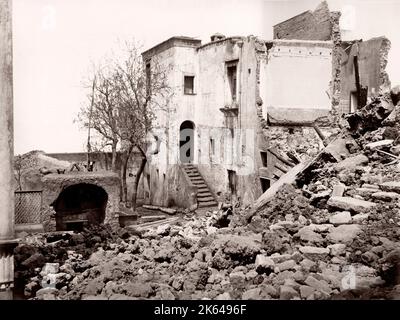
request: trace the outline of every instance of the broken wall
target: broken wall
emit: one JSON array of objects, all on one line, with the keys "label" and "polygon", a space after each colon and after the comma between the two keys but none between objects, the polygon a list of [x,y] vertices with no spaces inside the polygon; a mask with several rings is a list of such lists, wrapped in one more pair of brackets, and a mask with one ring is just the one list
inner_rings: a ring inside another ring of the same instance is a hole
[{"label": "broken wall", "polygon": [[307,11],[285,21],[273,26],[273,31],[274,39],[285,39],[318,40],[326,41],[331,39],[332,29],[331,13],[329,10],[327,2],[325,1],[319,5],[315,11]]},{"label": "broken wall", "polygon": [[389,40],[384,37],[378,37],[365,41],[357,41],[353,43],[343,43],[341,50],[341,79],[340,112],[345,113],[350,112],[350,104],[351,94],[355,94],[357,90],[354,57],[357,57],[360,83],[361,87],[368,88],[368,96],[381,93],[383,88],[390,88],[390,82],[387,74],[385,70],[387,64],[388,54],[391,45]]},{"label": "broken wall", "polygon": [[306,41],[295,41],[279,40],[271,43],[268,52],[260,57],[260,96],[263,102],[263,116],[270,124],[289,125],[303,125],[312,123],[317,119],[327,116],[332,107],[330,96],[330,88],[332,69],[332,43],[319,41],[312,42]]}]

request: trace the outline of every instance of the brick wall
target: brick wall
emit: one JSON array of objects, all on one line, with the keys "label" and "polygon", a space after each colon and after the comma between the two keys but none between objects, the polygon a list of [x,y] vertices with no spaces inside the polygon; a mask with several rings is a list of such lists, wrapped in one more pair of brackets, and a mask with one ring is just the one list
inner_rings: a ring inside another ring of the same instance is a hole
[{"label": "brick wall", "polygon": [[319,5],[315,11],[307,11],[292,18],[276,25],[273,27],[274,39],[286,39],[309,40],[319,40],[324,41],[331,40],[332,29],[331,16],[327,3],[324,1]]}]

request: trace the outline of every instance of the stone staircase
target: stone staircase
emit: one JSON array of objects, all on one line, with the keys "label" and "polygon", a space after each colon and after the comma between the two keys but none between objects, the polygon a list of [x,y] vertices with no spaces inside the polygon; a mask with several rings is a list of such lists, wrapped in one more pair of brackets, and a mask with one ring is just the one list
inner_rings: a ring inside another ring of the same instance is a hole
[{"label": "stone staircase", "polygon": [[205,181],[198,171],[197,167],[191,164],[183,164],[183,168],[191,181],[193,185],[195,185],[198,189],[197,199],[199,208],[206,207],[213,207],[218,205],[215,199]]}]

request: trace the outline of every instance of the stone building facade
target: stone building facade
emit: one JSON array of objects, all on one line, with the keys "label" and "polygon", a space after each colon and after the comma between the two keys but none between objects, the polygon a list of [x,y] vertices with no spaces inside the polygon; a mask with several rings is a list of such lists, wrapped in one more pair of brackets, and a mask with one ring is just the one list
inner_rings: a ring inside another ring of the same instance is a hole
[{"label": "stone building facade", "polygon": [[[199,203],[199,194],[204,186],[195,183],[197,170],[216,201],[237,200],[244,205],[253,203],[268,187],[294,166],[295,162],[286,153],[291,150],[294,159],[301,160],[318,152],[323,146],[322,140],[312,126],[319,121],[330,130],[329,116],[332,106],[330,97],[332,89],[332,41],[277,40],[263,41],[254,36],[244,37],[227,37],[217,34],[211,37],[211,42],[204,44],[199,40],[186,37],[173,37],[143,53],[144,60],[150,69],[153,62],[168,67],[168,81],[175,94],[166,104],[166,111],[158,112],[155,132],[161,145],[157,154],[151,156],[145,173],[148,189],[148,202],[159,205],[195,208]],[[190,170],[184,170],[189,164]]]}]

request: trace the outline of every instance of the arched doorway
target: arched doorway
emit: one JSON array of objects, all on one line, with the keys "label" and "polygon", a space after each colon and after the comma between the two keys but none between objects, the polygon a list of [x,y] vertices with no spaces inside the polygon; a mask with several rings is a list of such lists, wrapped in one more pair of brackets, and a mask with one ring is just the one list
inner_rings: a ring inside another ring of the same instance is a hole
[{"label": "arched doorway", "polygon": [[193,163],[194,155],[194,132],[195,126],[193,122],[191,121],[183,121],[180,127],[180,145],[179,143],[180,149],[180,159],[181,163]]},{"label": "arched doorway", "polygon": [[74,185],[68,187],[61,192],[57,199],[53,204],[53,207],[56,212],[56,230],[81,230],[84,226],[92,224],[99,224],[103,222],[105,218],[105,212],[108,199],[108,196],[104,189],[92,184],[81,183]]}]

